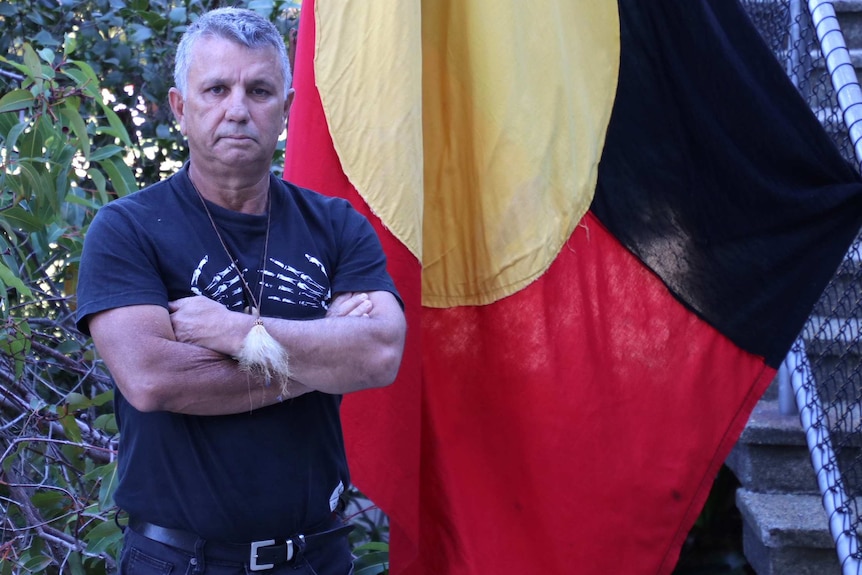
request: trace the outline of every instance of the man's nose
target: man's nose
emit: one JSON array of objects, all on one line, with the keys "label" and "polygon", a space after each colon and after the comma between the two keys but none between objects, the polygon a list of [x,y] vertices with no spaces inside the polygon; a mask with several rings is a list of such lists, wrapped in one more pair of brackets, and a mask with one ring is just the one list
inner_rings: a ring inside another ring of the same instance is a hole
[{"label": "man's nose", "polygon": [[230,97],[227,103],[227,119],[238,122],[244,122],[248,120],[249,115],[247,102],[245,93],[236,91],[231,93]]}]

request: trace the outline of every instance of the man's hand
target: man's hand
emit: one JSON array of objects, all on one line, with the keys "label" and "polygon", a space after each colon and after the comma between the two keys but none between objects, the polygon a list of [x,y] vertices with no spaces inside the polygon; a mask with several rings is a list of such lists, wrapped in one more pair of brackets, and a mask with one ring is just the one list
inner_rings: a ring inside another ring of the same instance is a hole
[{"label": "man's hand", "polygon": [[242,344],[242,340],[249,330],[252,322],[251,316],[230,311],[222,304],[203,296],[193,296],[169,302],[170,321],[177,341],[200,346],[232,357],[236,355]]},{"label": "man's hand", "polygon": [[330,304],[326,317],[354,317],[369,316],[373,308],[373,305],[367,293],[361,292],[357,293],[349,292],[344,292],[335,296]]}]

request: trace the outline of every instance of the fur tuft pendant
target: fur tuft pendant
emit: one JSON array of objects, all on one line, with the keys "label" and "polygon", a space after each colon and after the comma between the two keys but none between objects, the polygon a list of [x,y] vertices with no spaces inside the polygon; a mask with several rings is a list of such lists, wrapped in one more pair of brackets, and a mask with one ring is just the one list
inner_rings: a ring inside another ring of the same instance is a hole
[{"label": "fur tuft pendant", "polygon": [[266,331],[262,320],[258,317],[245,339],[237,359],[241,368],[253,373],[259,373],[265,377],[267,385],[274,379],[278,381],[283,397],[288,398],[289,365],[288,352]]}]

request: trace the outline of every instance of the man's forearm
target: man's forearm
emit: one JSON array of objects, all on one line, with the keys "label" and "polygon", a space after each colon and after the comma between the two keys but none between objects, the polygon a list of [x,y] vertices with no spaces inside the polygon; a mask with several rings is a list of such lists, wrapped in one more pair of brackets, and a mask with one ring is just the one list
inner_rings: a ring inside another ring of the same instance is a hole
[{"label": "man's forearm", "polygon": [[[167,311],[159,306],[128,306],[105,311],[92,317],[89,325],[95,344],[123,395],[132,406],[141,411],[168,411],[193,415],[215,415],[240,413],[272,404],[284,398],[278,386],[272,384],[267,386],[260,376],[242,371],[237,361],[225,355],[203,347],[179,341],[174,337]],[[300,384],[291,381],[288,394],[293,397],[311,391]]]},{"label": "man's forearm", "polygon": [[361,317],[357,318],[324,318],[320,320],[304,322],[272,321],[269,328],[274,338],[287,348],[291,367],[291,378],[313,389],[328,393],[344,394],[364,389],[388,385],[394,381],[400,362],[403,349],[403,336],[397,326],[386,325],[384,321]]},{"label": "man's forearm", "polygon": [[162,383],[151,386],[150,401],[156,400],[151,407],[163,411],[193,415],[224,415],[252,411],[311,391],[300,384],[292,382],[286,397],[275,382],[264,381],[260,374],[241,369],[237,361],[224,355],[196,346],[172,342],[173,352],[163,359],[159,368],[153,371],[151,378],[162,378]]},{"label": "man's forearm", "polygon": [[[269,334],[286,349],[289,357],[291,378],[315,390],[338,394],[387,385],[393,381],[398,369],[403,349],[405,328],[403,314],[395,298],[386,292],[371,292],[367,307],[357,308],[361,311],[369,309],[368,313],[329,316],[318,320],[296,321],[264,317],[263,324]],[[171,318],[174,330],[179,340],[195,344],[228,356],[238,356],[243,341],[254,325],[254,318],[248,315],[230,311],[220,305],[205,298],[189,298],[171,303]]]},{"label": "man's forearm", "polygon": [[168,342],[156,368],[151,370],[147,377],[149,384],[131,382],[120,388],[132,405],[143,411],[167,411],[192,415],[222,415],[246,412],[273,404],[288,398],[301,395],[311,390],[294,381],[290,385],[287,397],[276,383],[264,381],[260,374],[242,370],[236,360],[208,349],[178,342]]}]

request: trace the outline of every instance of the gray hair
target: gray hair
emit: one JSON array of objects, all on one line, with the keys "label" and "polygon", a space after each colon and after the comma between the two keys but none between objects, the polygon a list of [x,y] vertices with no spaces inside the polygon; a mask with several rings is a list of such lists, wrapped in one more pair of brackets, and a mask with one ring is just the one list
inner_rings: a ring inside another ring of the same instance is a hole
[{"label": "gray hair", "polygon": [[219,37],[238,43],[250,49],[255,49],[273,46],[279,53],[284,80],[284,91],[286,96],[292,82],[292,76],[284,40],[276,27],[269,21],[252,10],[228,7],[214,10],[205,13],[189,26],[183,35],[176,52],[174,72],[174,83],[181,94],[185,97],[193,45],[201,37]]}]

